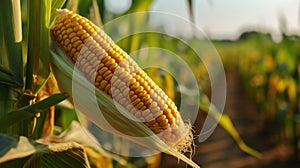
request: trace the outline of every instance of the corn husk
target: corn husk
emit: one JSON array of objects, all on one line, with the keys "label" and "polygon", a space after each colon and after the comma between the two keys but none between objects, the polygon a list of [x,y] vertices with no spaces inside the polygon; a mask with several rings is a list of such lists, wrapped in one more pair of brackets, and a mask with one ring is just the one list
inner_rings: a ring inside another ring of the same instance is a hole
[{"label": "corn husk", "polygon": [[[83,113],[89,120],[102,129],[110,133],[124,138],[149,149],[155,153],[164,152],[173,156],[183,161],[193,167],[200,167],[190,159],[175,149],[167,145],[145,125],[129,112],[105,93],[98,89],[91,83],[75,68],[73,64],[58,47],[52,46],[50,51],[52,58],[51,60],[52,64],[52,69],[61,89],[71,95],[73,100],[72,101],[76,109]],[[96,109],[93,107],[100,107]]]}]

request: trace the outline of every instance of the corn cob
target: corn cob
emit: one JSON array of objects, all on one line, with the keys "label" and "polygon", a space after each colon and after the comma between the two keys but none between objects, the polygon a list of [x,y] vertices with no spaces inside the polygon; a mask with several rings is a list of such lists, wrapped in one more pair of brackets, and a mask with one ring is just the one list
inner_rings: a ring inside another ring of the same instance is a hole
[{"label": "corn cob", "polygon": [[85,76],[91,82],[98,88],[105,92],[141,121],[164,141],[168,145],[177,146],[179,150],[185,150],[186,146],[189,146],[191,142],[191,132],[188,126],[185,125],[174,103],[147,75],[133,60],[130,56],[114,43],[110,37],[101,29],[87,19],[65,9],[57,11],[57,16],[50,30],[52,40],[59,46]]}]

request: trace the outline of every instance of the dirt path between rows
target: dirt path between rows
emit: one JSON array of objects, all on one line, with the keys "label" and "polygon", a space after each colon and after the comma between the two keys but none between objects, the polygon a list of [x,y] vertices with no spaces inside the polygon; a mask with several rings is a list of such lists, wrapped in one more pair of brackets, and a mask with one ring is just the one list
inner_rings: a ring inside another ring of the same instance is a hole
[{"label": "dirt path between rows", "polygon": [[[197,144],[196,153],[193,159],[202,168],[270,168],[268,167],[277,168],[293,168],[299,167],[300,163],[290,159],[292,154],[291,149],[288,145],[283,144],[279,144],[277,139],[267,128],[263,123],[254,105],[244,91],[241,81],[235,71],[231,71],[230,73],[227,73],[227,94],[226,105],[223,113],[229,115],[241,136],[249,146],[261,152],[263,155],[263,159],[258,159],[245,153],[240,150],[235,142],[223,128],[219,126],[215,129],[214,133],[203,143]],[[160,168],[186,167],[186,165],[182,163],[178,164],[177,159],[163,154],[161,161]],[[197,128],[202,123],[195,123]]]}]

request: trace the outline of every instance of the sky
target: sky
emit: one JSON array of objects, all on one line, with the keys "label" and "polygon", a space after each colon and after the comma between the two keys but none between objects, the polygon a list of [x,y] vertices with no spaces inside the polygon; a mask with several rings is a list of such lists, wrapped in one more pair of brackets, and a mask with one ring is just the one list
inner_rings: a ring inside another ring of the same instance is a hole
[{"label": "sky", "polygon": [[[296,34],[300,35],[300,0],[193,0],[194,6],[195,24],[201,29],[210,37],[214,39],[237,39],[241,33],[246,30],[258,30],[264,32],[270,32],[275,40],[280,40],[281,30],[285,28],[287,34]],[[187,7],[186,0],[155,0],[151,6],[151,10],[167,12],[178,15],[186,19],[189,19],[188,9]],[[189,36],[191,32],[188,27],[180,25],[171,19],[163,17],[155,18],[157,24],[163,25],[167,30],[172,31],[184,36]],[[111,4],[108,5],[116,11],[123,9],[129,6],[131,0],[108,0],[106,1]],[[283,26],[282,22],[286,22],[285,26]]]},{"label": "sky", "polygon": [[216,36],[220,36],[225,35],[230,36],[234,36],[238,35],[240,31],[248,27],[259,30],[265,29],[265,31],[271,32],[275,36],[280,35],[280,29],[284,28],[283,24],[280,24],[280,18],[286,19],[286,24],[288,29],[288,33],[292,33],[296,32],[296,30],[300,31],[299,26],[299,8],[300,0],[213,0],[211,6],[208,2],[209,0],[202,1],[197,1],[196,6],[199,10],[196,10],[197,22],[208,34],[211,32]]}]

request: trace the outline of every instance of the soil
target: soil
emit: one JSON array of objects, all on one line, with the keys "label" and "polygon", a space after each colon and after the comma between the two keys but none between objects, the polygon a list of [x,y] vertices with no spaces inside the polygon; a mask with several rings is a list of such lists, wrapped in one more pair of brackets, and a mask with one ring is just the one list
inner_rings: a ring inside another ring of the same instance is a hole
[{"label": "soil", "polygon": [[[262,153],[262,158],[257,158],[249,155],[240,150],[237,144],[227,132],[222,127],[218,126],[210,137],[205,141],[196,145],[195,155],[192,160],[203,168],[258,168],[298,168],[300,164],[299,159],[297,160],[293,152],[293,148],[287,143],[281,142],[271,130],[269,126],[263,121],[251,100],[244,90],[240,78],[234,70],[227,74],[227,94],[226,105],[224,110],[224,114],[227,114],[231,119],[233,123],[243,140],[252,148]],[[160,168],[190,167],[182,162],[178,162],[177,158],[163,154],[161,158]],[[199,120],[194,124],[195,128],[201,128],[201,124],[206,115],[200,114]],[[197,129],[196,133],[200,131]]]}]

